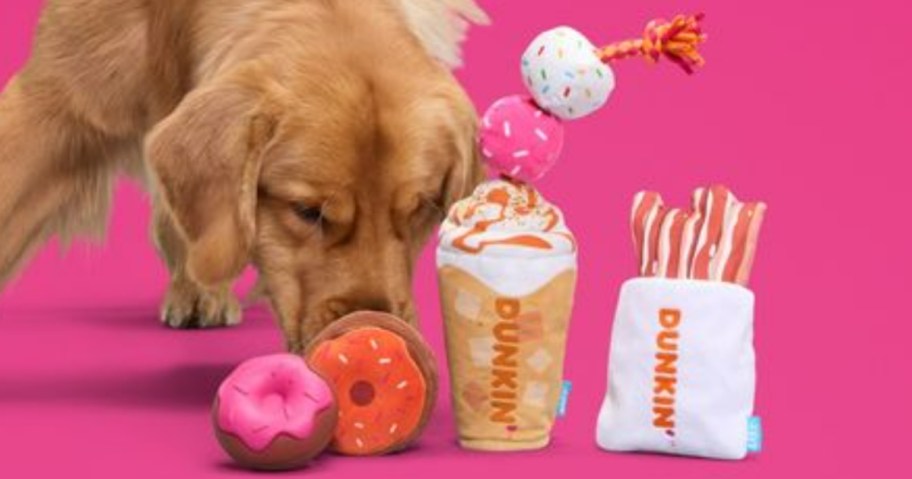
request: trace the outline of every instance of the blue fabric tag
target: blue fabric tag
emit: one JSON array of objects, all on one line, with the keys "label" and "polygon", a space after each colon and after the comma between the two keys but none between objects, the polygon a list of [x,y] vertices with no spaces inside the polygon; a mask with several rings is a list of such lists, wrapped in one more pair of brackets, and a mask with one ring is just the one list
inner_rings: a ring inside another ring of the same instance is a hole
[{"label": "blue fabric tag", "polygon": [[557,417],[563,417],[566,415],[568,399],[570,393],[572,389],[572,382],[565,380],[562,385],[562,388],[557,410]]},{"label": "blue fabric tag", "polygon": [[762,449],[763,436],[761,418],[758,416],[752,416],[748,418],[748,424],[747,451],[750,453],[760,453]]}]

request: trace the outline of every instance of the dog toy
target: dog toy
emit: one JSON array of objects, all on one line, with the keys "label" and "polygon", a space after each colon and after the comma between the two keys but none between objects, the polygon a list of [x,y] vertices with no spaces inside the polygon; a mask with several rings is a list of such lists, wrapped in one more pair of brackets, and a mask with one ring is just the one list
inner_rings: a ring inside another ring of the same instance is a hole
[{"label": "dog toy", "polygon": [[556,118],[543,112],[529,98],[517,95],[503,98],[492,105],[483,119],[483,124],[480,132],[483,155],[490,166],[515,178],[527,182],[533,182],[542,177],[555,163],[560,155],[564,139],[564,128],[562,123]]},{"label": "dog toy", "polygon": [[278,354],[251,359],[243,363],[226,378],[219,388],[213,407],[213,420],[216,437],[224,449],[235,461],[248,468],[266,470],[284,470],[304,466],[326,448],[332,438],[338,416],[336,401],[329,385],[298,356],[289,354]]},{"label": "dog toy", "polygon": [[336,452],[348,455],[379,455],[403,449],[417,439],[423,431],[436,401],[438,377],[433,353],[417,331],[403,321],[388,314],[373,312],[358,312],[332,323],[317,336],[307,348],[306,356],[310,365],[332,384],[338,397],[339,421],[330,447]]},{"label": "dog toy", "polygon": [[766,208],[763,202],[741,203],[728,188],[718,185],[707,188],[698,188],[693,192],[693,209],[666,208],[661,196],[657,192],[645,191],[635,195],[631,216],[631,226],[641,276],[707,280],[747,285],[752,267],[758,239]]},{"label": "dog toy", "polygon": [[743,203],[725,186],[712,186],[694,191],[692,208],[667,208],[658,192],[641,192],[634,197],[630,224],[638,262],[638,275],[622,285],[613,325],[608,370],[608,387],[597,421],[597,444],[609,451],[649,451],[723,459],[740,459],[752,452],[759,452],[762,432],[759,418],[753,416],[755,386],[755,354],[753,336],[755,295],[747,287],[766,207],[762,202]]},{"label": "dog toy", "polygon": [[521,69],[529,94],[508,96],[495,102],[481,118],[478,147],[487,165],[502,176],[480,184],[473,194],[452,206],[441,228],[436,257],[459,444],[464,448],[495,451],[540,449],[548,445],[559,406],[570,388],[561,378],[576,281],[578,257],[576,241],[559,208],[545,199],[531,183],[541,179],[558,161],[564,142],[564,120],[580,119],[604,106],[616,85],[612,62],[637,55],[656,62],[664,56],[690,73],[704,63],[696,47],[706,39],[699,26],[702,15],[676,17],[671,21],[651,21],[643,37],[598,48],[578,31],[563,26],[543,33],[533,40],[521,59]]},{"label": "dog toy", "polygon": [[440,240],[436,254],[452,394],[459,444],[466,449],[494,451],[536,450],[549,444],[563,389],[563,367],[578,269],[577,242],[559,207],[551,203],[529,184],[498,179],[482,183],[472,195],[454,204],[440,229]]},{"label": "dog toy", "polygon": [[590,115],[604,106],[615,88],[615,75],[610,64],[620,60],[639,56],[656,63],[663,57],[676,64],[689,74],[705,63],[697,47],[707,39],[700,26],[703,14],[693,15],[679,15],[670,21],[654,20],[647,25],[642,38],[615,43],[599,48],[578,31],[566,26],[546,31],[534,39],[522,56],[521,72],[532,99],[528,100],[509,97],[495,102],[483,116],[480,137],[481,150],[488,165],[505,176],[526,182],[537,181],[555,164],[563,145],[561,121],[577,119]]}]

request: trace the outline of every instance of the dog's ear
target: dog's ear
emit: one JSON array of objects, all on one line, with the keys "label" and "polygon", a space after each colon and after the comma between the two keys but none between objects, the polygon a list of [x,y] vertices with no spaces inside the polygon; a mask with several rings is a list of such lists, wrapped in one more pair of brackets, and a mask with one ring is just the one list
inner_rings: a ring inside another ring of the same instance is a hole
[{"label": "dog's ear", "polygon": [[477,185],[485,179],[486,175],[477,141],[477,127],[473,110],[470,121],[466,121],[458,128],[455,163],[451,166],[444,184],[443,193],[443,206],[445,215],[453,204],[471,194]]},{"label": "dog's ear", "polygon": [[461,45],[465,39],[470,24],[486,25],[490,23],[490,19],[483,9],[478,6],[475,0],[398,0],[404,14],[405,20],[410,29],[423,45],[431,56],[439,60],[452,69],[462,65],[462,56]]},{"label": "dog's ear", "polygon": [[215,86],[190,93],[170,116],[157,125],[146,141],[146,158],[157,181],[157,191],[187,242],[186,268],[191,277],[202,285],[213,286],[224,284],[236,278],[248,263],[255,236],[257,185],[263,156],[276,131],[276,117],[267,111],[258,93],[232,86]]}]

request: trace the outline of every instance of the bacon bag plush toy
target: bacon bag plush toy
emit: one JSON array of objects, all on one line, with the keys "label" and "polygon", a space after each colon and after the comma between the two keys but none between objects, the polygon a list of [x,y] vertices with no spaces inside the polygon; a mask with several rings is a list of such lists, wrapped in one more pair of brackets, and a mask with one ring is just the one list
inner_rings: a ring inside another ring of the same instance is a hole
[{"label": "bacon bag plush toy", "polygon": [[724,186],[696,189],[690,209],[667,208],[658,193],[644,192],[637,195],[633,205],[631,225],[640,276],[623,284],[612,331],[607,394],[598,417],[597,442],[602,448],[615,451],[649,451],[724,459],[740,459],[759,446],[759,422],[753,415],[755,380],[755,355],[753,345],[754,295],[747,287],[766,206],[762,203],[742,203]]}]

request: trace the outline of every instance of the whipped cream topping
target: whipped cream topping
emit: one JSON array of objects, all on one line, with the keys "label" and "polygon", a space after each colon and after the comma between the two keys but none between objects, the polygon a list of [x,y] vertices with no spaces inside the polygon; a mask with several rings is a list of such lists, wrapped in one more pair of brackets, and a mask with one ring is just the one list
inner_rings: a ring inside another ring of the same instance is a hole
[{"label": "whipped cream topping", "polygon": [[440,248],[466,254],[490,254],[528,257],[572,253],[576,251],[576,243],[572,233],[565,224],[563,215],[559,208],[549,202],[531,185],[503,180],[492,180],[479,185],[472,195],[456,203],[451,209],[440,230]]}]

